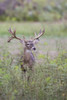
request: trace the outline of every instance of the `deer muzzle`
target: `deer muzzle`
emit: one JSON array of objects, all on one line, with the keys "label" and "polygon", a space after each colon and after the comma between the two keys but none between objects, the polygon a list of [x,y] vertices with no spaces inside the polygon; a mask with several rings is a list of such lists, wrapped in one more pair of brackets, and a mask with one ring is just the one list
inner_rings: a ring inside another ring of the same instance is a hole
[{"label": "deer muzzle", "polygon": [[36,50],[35,46],[34,48],[33,46],[32,50]]}]

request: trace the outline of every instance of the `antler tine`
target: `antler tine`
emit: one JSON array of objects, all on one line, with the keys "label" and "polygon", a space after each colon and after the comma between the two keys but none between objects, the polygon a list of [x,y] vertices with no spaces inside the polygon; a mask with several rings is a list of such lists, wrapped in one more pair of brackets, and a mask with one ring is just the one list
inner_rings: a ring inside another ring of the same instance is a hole
[{"label": "antler tine", "polygon": [[10,37],[8,40],[9,43],[13,38],[14,37]]},{"label": "antler tine", "polygon": [[40,35],[42,31],[41,30],[40,28],[40,33],[39,33]]},{"label": "antler tine", "polygon": [[12,31],[10,27],[8,31],[12,34],[14,33]]},{"label": "antler tine", "polygon": [[35,38],[37,35],[36,31],[34,34]]},{"label": "antler tine", "polygon": [[39,38],[44,34],[45,30],[41,31],[40,29],[40,32],[38,36],[34,36],[36,37],[32,40],[40,39]]},{"label": "antler tine", "polygon": [[22,35],[23,36],[23,40],[26,41],[25,38],[25,37],[26,36]]},{"label": "antler tine", "polygon": [[19,40],[22,41],[24,41],[16,36],[16,32],[15,28],[13,32],[10,27],[9,30],[8,30],[11,35],[13,35],[9,38],[8,42],[10,42],[13,38],[14,40],[14,38]]}]

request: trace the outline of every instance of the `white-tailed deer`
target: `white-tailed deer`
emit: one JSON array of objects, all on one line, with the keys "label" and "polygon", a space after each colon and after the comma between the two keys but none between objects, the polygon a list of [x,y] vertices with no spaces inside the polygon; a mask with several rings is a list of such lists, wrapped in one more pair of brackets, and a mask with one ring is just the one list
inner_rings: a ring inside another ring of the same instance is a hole
[{"label": "white-tailed deer", "polygon": [[24,46],[24,51],[23,64],[21,67],[23,71],[26,71],[24,67],[24,65],[23,67],[24,64],[28,64],[29,68],[32,69],[32,67],[35,61],[34,54],[33,56],[32,50],[36,50],[35,46],[33,45],[37,42],[35,41],[39,41],[37,40],[44,34],[45,30],[41,31],[40,29],[40,33],[37,35],[35,32],[35,37],[29,40],[26,40],[24,36],[23,35],[23,39],[18,38],[16,35],[16,30],[12,31],[11,28],[8,30],[11,35],[11,36],[8,41],[9,42],[13,39],[17,39],[18,40],[23,44],[24,42],[25,48]]}]

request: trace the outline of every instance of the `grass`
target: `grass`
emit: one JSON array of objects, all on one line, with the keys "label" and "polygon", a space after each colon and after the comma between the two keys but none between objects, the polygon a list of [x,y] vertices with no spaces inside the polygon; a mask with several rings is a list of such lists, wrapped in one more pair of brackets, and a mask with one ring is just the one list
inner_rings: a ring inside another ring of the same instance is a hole
[{"label": "grass", "polygon": [[[23,23],[16,23],[18,22],[12,23],[8,23],[0,23],[0,99],[3,100],[67,100],[67,40],[66,36],[67,36],[66,32],[67,32],[66,24],[61,22],[55,23],[27,23],[29,22]],[[23,34],[28,38],[30,37],[28,36],[33,36],[33,33],[36,31],[38,33],[41,27],[43,30],[44,26],[46,31],[43,38],[41,38],[41,40],[37,46],[36,44],[37,49],[35,53],[34,54],[36,59],[36,63],[34,67],[34,71],[32,72],[28,69],[25,75],[21,70],[20,65],[20,59],[22,54],[23,56],[23,49],[20,43],[16,41],[12,41],[10,44],[6,42],[9,35],[8,31],[7,31],[9,27],[16,28],[17,32],[17,35],[21,36]],[[27,80],[29,75],[30,77],[29,81]]]},{"label": "grass", "polygon": [[38,33],[40,29],[44,29],[45,27],[45,35],[43,36],[48,37],[66,37],[67,36],[66,32],[67,34],[67,24],[64,22],[59,22],[55,23],[57,22],[50,24],[52,23],[44,23],[40,22],[42,23],[35,22],[37,23],[33,22],[35,23],[31,22],[30,23],[26,22],[25,23],[23,22],[19,23],[15,22],[9,23],[11,22],[8,22],[4,23],[0,23],[0,36],[9,35],[8,30],[10,27],[13,29],[15,28],[17,32],[18,35],[22,34],[20,35],[31,36],[29,35],[33,36],[34,32],[37,32]]},{"label": "grass", "polygon": [[[0,96],[1,100],[20,100],[18,99],[22,100],[23,97],[23,100],[31,100],[29,99],[34,100],[35,98],[35,100],[39,99],[37,100],[45,100],[43,99],[50,100],[58,100],[62,99],[61,100],[65,99],[66,100],[67,96],[67,79],[66,81],[67,75],[67,52],[62,50],[56,58],[52,60],[50,57],[50,56],[39,54],[38,55],[38,60],[39,58],[38,65],[36,62],[36,65],[34,66],[34,70],[33,74],[29,69],[25,75],[21,70],[19,61],[20,56],[19,58],[15,53],[13,57],[10,53],[9,53],[7,48],[2,48],[2,51],[0,55]],[[31,80],[27,81],[27,78],[30,74],[30,79]]]}]

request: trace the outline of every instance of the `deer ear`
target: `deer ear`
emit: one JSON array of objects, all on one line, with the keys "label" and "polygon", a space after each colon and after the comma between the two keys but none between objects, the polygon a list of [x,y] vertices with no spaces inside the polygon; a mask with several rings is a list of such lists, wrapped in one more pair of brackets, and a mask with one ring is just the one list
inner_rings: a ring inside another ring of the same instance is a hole
[{"label": "deer ear", "polygon": [[39,39],[37,39],[32,42],[35,44],[37,44],[39,41]]}]

